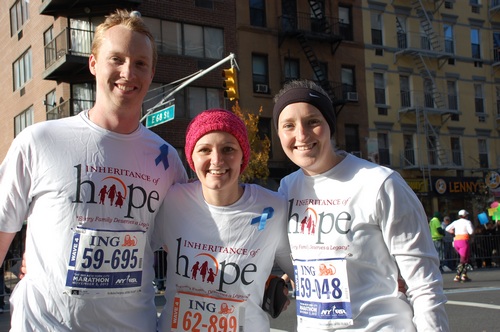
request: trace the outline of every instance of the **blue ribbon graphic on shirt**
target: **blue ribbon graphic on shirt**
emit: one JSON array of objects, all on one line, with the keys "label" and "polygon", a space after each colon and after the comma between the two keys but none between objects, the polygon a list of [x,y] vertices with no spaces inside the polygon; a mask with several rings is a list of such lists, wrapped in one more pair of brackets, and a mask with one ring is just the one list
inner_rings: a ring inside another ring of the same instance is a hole
[{"label": "blue ribbon graphic on shirt", "polygon": [[267,219],[268,219],[272,218],[274,211],[275,210],[271,207],[268,207],[264,209],[262,215],[259,217],[253,218],[251,222],[252,225],[256,223],[260,223],[259,224],[258,230],[260,231],[264,229],[266,224]]},{"label": "blue ribbon graphic on shirt", "polygon": [[168,146],[165,144],[163,144],[160,148],[160,154],[155,160],[156,165],[157,165],[161,162],[163,162],[163,163],[165,170],[169,167],[168,158]]}]

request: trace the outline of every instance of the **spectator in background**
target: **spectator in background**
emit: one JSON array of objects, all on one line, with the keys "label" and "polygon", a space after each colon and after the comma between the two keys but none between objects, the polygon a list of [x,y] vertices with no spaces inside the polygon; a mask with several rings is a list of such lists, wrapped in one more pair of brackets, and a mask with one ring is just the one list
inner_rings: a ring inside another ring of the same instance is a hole
[{"label": "spectator in background", "polygon": [[470,246],[469,242],[470,236],[474,233],[474,229],[471,222],[467,218],[469,214],[466,210],[461,209],[458,214],[459,218],[446,227],[446,231],[454,234],[454,247],[456,251],[460,256],[460,260],[459,264],[457,268],[457,273],[453,281],[460,282],[458,281],[465,282],[470,281],[470,279],[467,275],[467,271],[472,268],[469,263],[470,251]]},{"label": "spectator in background", "polygon": [[443,239],[445,231],[441,226],[441,219],[440,221],[441,216],[439,212],[435,212],[432,219],[429,222],[429,226],[432,240],[440,261],[440,265],[439,267],[441,271],[443,271],[444,259]]},{"label": "spectator in background", "polygon": [[[456,265],[454,257],[454,252],[453,243],[454,233],[444,231],[443,244],[444,262],[443,269],[445,272],[449,272],[455,269]],[[447,226],[451,223],[451,219],[449,216],[445,216],[441,225],[441,229],[445,230]]]}]

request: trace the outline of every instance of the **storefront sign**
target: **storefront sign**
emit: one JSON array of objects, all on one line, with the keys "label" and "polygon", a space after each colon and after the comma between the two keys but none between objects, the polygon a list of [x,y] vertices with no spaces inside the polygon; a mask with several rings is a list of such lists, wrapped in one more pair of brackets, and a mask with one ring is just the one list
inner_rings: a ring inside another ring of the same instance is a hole
[{"label": "storefront sign", "polygon": [[410,187],[415,193],[420,194],[427,193],[428,191],[428,181],[424,181],[423,179],[405,179],[407,183]]},{"label": "storefront sign", "polygon": [[450,177],[441,177],[434,180],[434,190],[439,194],[456,194],[473,193],[477,193],[481,192],[484,188],[485,183],[483,178],[469,177],[462,177],[458,178]]}]

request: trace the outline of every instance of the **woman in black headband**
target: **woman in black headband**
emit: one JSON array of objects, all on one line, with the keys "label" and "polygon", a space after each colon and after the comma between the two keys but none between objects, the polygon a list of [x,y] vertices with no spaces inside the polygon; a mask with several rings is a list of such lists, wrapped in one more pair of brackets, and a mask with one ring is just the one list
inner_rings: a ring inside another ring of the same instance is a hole
[{"label": "woman in black headband", "polygon": [[[289,201],[288,232],[295,267],[296,297],[298,331],[334,331],[341,327],[345,331],[449,331],[448,321],[444,305],[446,301],[439,266],[439,260],[431,238],[425,212],[418,198],[398,173],[341,151],[336,151],[332,138],[336,123],[331,100],[322,88],[310,81],[301,80],[288,83],[275,97],[274,122],[285,154],[301,169],[282,179],[279,190]],[[399,272],[407,285],[406,296],[398,288]]]}]

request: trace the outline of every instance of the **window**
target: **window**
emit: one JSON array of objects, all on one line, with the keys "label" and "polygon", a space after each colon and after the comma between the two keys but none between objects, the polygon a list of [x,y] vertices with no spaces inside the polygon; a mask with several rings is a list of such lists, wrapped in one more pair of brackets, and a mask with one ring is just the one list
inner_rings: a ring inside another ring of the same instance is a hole
[{"label": "window", "polygon": [[325,31],[328,26],[324,13],[325,11],[325,0],[309,0],[310,9],[311,31],[320,33],[327,32]]},{"label": "window", "polygon": [[454,165],[458,166],[462,166],[462,152],[460,138],[458,137],[452,137],[451,136],[450,141],[452,156],[452,161]]},{"label": "window", "polygon": [[500,87],[498,86],[494,89],[496,89],[496,115],[497,119],[500,118]]},{"label": "window", "polygon": [[434,92],[433,85],[434,85],[431,79],[424,79],[423,84],[424,84],[423,89],[424,87],[424,106],[427,108],[435,108],[434,101]]},{"label": "window", "polygon": [[213,0],[195,0],[195,5],[196,7],[212,9],[213,7]]},{"label": "window", "polygon": [[284,63],[285,69],[284,67],[285,72],[284,77],[285,75],[285,81],[289,81],[300,78],[300,63],[298,59],[285,58]]},{"label": "window", "polygon": [[377,135],[378,143],[379,163],[381,165],[390,165],[390,161],[389,142],[389,138],[387,133],[378,133]]},{"label": "window", "polygon": [[411,107],[411,97],[410,84],[410,80],[409,76],[405,75],[401,75],[399,76],[400,86],[400,97],[401,107],[404,108]]},{"label": "window", "polygon": [[[219,89],[200,87],[193,87],[189,86],[176,92],[169,100],[172,100],[175,105],[175,118],[192,118],[204,110],[212,108],[222,108],[221,90]],[[157,83],[153,83],[147,96],[150,96],[150,100],[146,100],[148,104],[146,108],[146,103],[143,104],[143,110],[145,111],[158,103],[172,88],[171,86]],[[167,107],[171,104],[167,104],[162,107]]]},{"label": "window", "polygon": [[484,122],[484,103],[483,88],[482,84],[476,84],[478,83],[474,84],[474,90],[475,100],[474,98],[475,104],[475,113],[480,116],[479,120],[480,122]]},{"label": "window", "polygon": [[382,14],[373,12],[371,14],[371,30],[372,44],[375,45],[383,45],[382,32]]},{"label": "window", "polygon": [[493,53],[494,62],[500,62],[500,32],[493,32],[493,44],[494,50],[493,48],[494,55]]},{"label": "window", "polygon": [[473,28],[471,28],[470,35],[471,42],[472,58],[477,59],[481,59],[480,44],[480,33],[479,29]]},{"label": "window", "polygon": [[80,83],[78,84],[74,84],[71,86],[72,90],[72,115],[76,115],[82,111],[87,110],[93,107],[95,100],[95,83]]},{"label": "window", "polygon": [[196,25],[184,24],[184,55],[203,58],[219,59],[222,58],[223,52],[223,30],[214,28],[197,26]]},{"label": "window", "polygon": [[478,139],[478,148],[480,168],[489,168],[488,152],[487,141],[486,139],[480,139],[482,138]]},{"label": "window", "polygon": [[479,0],[469,0],[469,3],[471,7],[471,12],[474,13],[479,14],[480,12],[480,4]]},{"label": "window", "polygon": [[430,134],[427,138],[427,145],[428,161],[429,165],[438,165],[438,155],[437,146],[438,148],[436,136],[432,134]]},{"label": "window", "polygon": [[252,73],[253,87],[253,91],[257,93],[263,93],[270,94],[269,88],[268,65],[268,59],[266,55],[262,55],[252,54]]},{"label": "window", "polygon": [[399,49],[406,49],[408,46],[407,36],[406,21],[406,17],[397,16],[396,18],[397,38],[397,45]]},{"label": "window", "polygon": [[[448,107],[450,110],[454,110],[458,111],[458,98],[457,85],[456,81],[450,81],[452,80],[448,81],[447,81],[448,103]],[[460,119],[458,112],[454,114],[451,114],[450,119],[450,120],[455,121],[459,121]]]},{"label": "window", "polygon": [[14,91],[19,89],[25,85],[32,77],[32,54],[31,49],[28,49],[23,55],[14,62],[13,67]]},{"label": "window", "polygon": [[250,24],[253,26],[265,27],[266,25],[266,17],[265,4],[265,0],[251,0],[249,1],[250,7]]},{"label": "window", "polygon": [[444,24],[443,28],[444,30],[445,48],[445,52],[454,54],[454,41],[453,30],[453,26],[448,24]]},{"label": "window", "polygon": [[428,34],[422,25],[420,25],[420,48],[424,50],[432,50],[431,39],[430,39]]},{"label": "window", "polygon": [[282,12],[281,29],[284,31],[293,31],[297,29],[297,5],[296,0],[282,0]]},{"label": "window", "polygon": [[342,66],[341,71],[341,79],[342,85],[343,99],[357,101],[358,97],[356,93],[356,89],[355,72],[353,67]]},{"label": "window", "polygon": [[341,37],[345,40],[352,41],[353,39],[353,28],[351,22],[352,21],[351,16],[351,8],[349,7],[339,6],[339,33]]},{"label": "window", "polygon": [[14,124],[15,136],[16,136],[24,129],[30,125],[34,124],[34,111],[33,106],[30,106],[30,107],[14,118]]},{"label": "window", "polygon": [[345,148],[347,152],[359,152],[360,150],[359,128],[359,126],[355,124],[345,124],[344,131],[345,129],[345,140],[346,144]]},{"label": "window", "polygon": [[385,83],[384,74],[380,73],[374,73],[374,77],[375,101],[376,104],[385,105],[386,103],[386,96],[385,94],[386,90]]},{"label": "window", "polygon": [[56,119],[57,117],[57,112],[51,112],[56,106],[56,92],[57,91],[53,90],[47,94],[46,95],[44,102],[47,119],[48,120]]},{"label": "window", "polygon": [[415,154],[414,139],[413,134],[405,134],[403,135],[404,145],[404,166],[415,166]]},{"label": "window", "polygon": [[86,57],[90,55],[91,51],[93,36],[94,27],[92,23],[88,20],[76,19],[71,18],[70,21],[71,34],[70,38],[71,42],[69,48],[72,55],[84,56]]},{"label": "window", "polygon": [[22,28],[29,18],[29,2],[25,0],[17,0],[14,5],[10,9],[11,36],[12,36],[19,32]]},{"label": "window", "polygon": [[456,81],[449,81],[451,80],[447,81],[448,103],[448,108],[452,110],[458,110],[458,97],[456,85]]},{"label": "window", "polygon": [[50,42],[54,39],[53,32],[53,26],[52,26],[44,32],[43,36],[44,40],[45,60],[46,68],[51,64],[55,62],[56,60],[56,52],[55,43]]},{"label": "window", "polygon": [[189,118],[193,118],[204,110],[214,108],[220,108],[220,90],[211,88],[195,87],[186,87],[187,101],[187,109],[189,112]]},{"label": "window", "polygon": [[158,47],[158,51],[164,53],[189,56],[201,58],[218,59],[222,59],[224,52],[224,38],[223,29],[174,22],[168,21],[164,21],[147,17],[142,17],[150,29],[154,37]]}]

